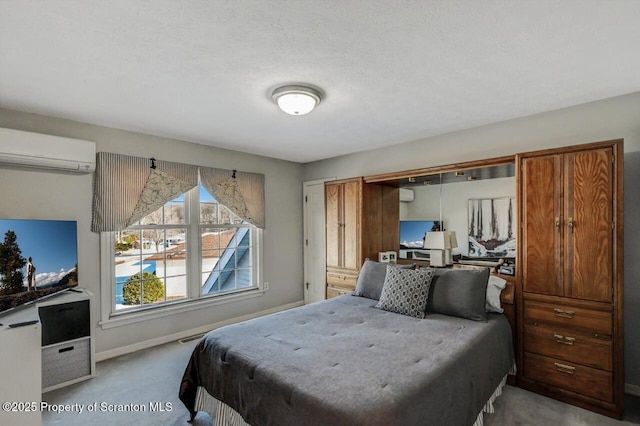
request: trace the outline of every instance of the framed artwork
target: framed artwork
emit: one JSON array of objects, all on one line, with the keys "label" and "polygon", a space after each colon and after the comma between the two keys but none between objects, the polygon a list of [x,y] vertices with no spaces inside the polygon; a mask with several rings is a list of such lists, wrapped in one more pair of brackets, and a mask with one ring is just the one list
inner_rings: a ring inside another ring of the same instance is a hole
[{"label": "framed artwork", "polygon": [[516,254],[516,230],[515,226],[516,214],[516,206],[514,197],[506,198],[468,199],[468,257],[489,258],[514,258]]}]

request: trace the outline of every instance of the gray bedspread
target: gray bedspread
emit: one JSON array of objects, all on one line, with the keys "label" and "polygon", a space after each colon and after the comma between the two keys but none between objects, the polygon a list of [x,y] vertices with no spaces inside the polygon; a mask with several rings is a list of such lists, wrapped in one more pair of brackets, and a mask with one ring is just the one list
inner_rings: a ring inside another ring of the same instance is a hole
[{"label": "gray bedspread", "polygon": [[435,314],[419,319],[375,309],[376,300],[347,295],[340,297],[221,328],[208,333],[194,350],[180,387],[180,397],[193,416],[197,386],[203,386],[209,394],[233,408],[251,425],[403,425],[471,425],[499,383],[514,363],[510,326],[502,314],[491,314],[487,323]]}]

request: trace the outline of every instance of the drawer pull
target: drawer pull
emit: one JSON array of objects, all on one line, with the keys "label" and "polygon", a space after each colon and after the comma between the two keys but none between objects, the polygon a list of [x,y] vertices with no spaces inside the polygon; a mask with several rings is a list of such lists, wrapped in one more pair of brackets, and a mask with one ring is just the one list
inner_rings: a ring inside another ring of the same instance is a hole
[{"label": "drawer pull", "polygon": [[554,308],[554,312],[557,317],[568,318],[572,319],[574,317],[575,313],[574,311],[564,310],[556,308]]},{"label": "drawer pull", "polygon": [[561,372],[569,374],[573,374],[575,370],[575,367],[574,367],[559,363],[554,363],[555,366],[558,371]]},{"label": "drawer pull", "polygon": [[60,349],[57,351],[60,353],[71,351],[75,350],[74,349],[74,346],[70,346],[72,347],[68,347]]},{"label": "drawer pull", "polygon": [[555,339],[556,337],[556,342],[559,343],[567,345],[574,345],[575,339],[576,338],[561,336],[563,335],[554,334]]}]

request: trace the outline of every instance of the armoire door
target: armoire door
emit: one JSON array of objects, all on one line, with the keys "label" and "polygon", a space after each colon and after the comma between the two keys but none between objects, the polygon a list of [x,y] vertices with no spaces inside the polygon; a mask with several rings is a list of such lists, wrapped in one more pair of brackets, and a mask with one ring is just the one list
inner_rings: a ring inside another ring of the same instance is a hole
[{"label": "armoire door", "polygon": [[562,155],[550,155],[541,157],[525,158],[522,162],[522,228],[523,248],[527,254],[523,259],[523,291],[528,292],[563,296],[563,271],[561,255],[563,229],[562,224]]},{"label": "armoire door", "polygon": [[613,148],[603,148],[566,154],[564,158],[565,168],[565,219],[566,223],[565,252],[565,278],[564,282],[565,296],[574,298],[605,302],[612,302],[613,270],[613,235],[614,230],[613,215]]},{"label": "armoire door", "polygon": [[343,183],[343,220],[342,224],[343,240],[343,253],[342,268],[353,270],[358,270],[360,266],[359,251],[359,232],[360,225],[359,221],[360,213],[360,202],[361,198],[360,193],[361,184],[357,181]]},{"label": "armoire door", "polygon": [[336,268],[342,267],[342,202],[342,184],[326,184],[325,189],[326,231],[326,266]]},{"label": "armoire door", "polygon": [[327,268],[337,268],[358,271],[360,264],[359,245],[360,241],[359,228],[360,207],[361,199],[361,183],[357,180],[345,182],[326,184],[325,189],[326,229],[326,249],[327,253],[326,264]]}]

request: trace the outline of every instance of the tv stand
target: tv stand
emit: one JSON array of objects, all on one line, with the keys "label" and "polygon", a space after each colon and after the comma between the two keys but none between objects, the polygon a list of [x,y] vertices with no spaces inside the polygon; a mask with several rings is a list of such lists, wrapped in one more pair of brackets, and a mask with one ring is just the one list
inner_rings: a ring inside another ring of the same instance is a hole
[{"label": "tv stand", "polygon": [[90,307],[92,295],[88,290],[80,289],[69,289],[69,290],[37,304],[38,313],[42,324],[42,388],[43,393],[93,377],[95,373],[95,354],[91,311]]},{"label": "tv stand", "polygon": [[[42,400],[42,393],[90,378],[95,375],[95,366],[93,324],[90,306],[93,295],[88,290],[76,289],[80,292],[62,292],[34,305],[27,306],[1,317],[0,336],[0,401],[22,403],[22,406],[15,405],[16,410],[0,410],[0,425],[40,426],[41,422],[40,404]],[[25,403],[31,404],[26,408]]]}]

